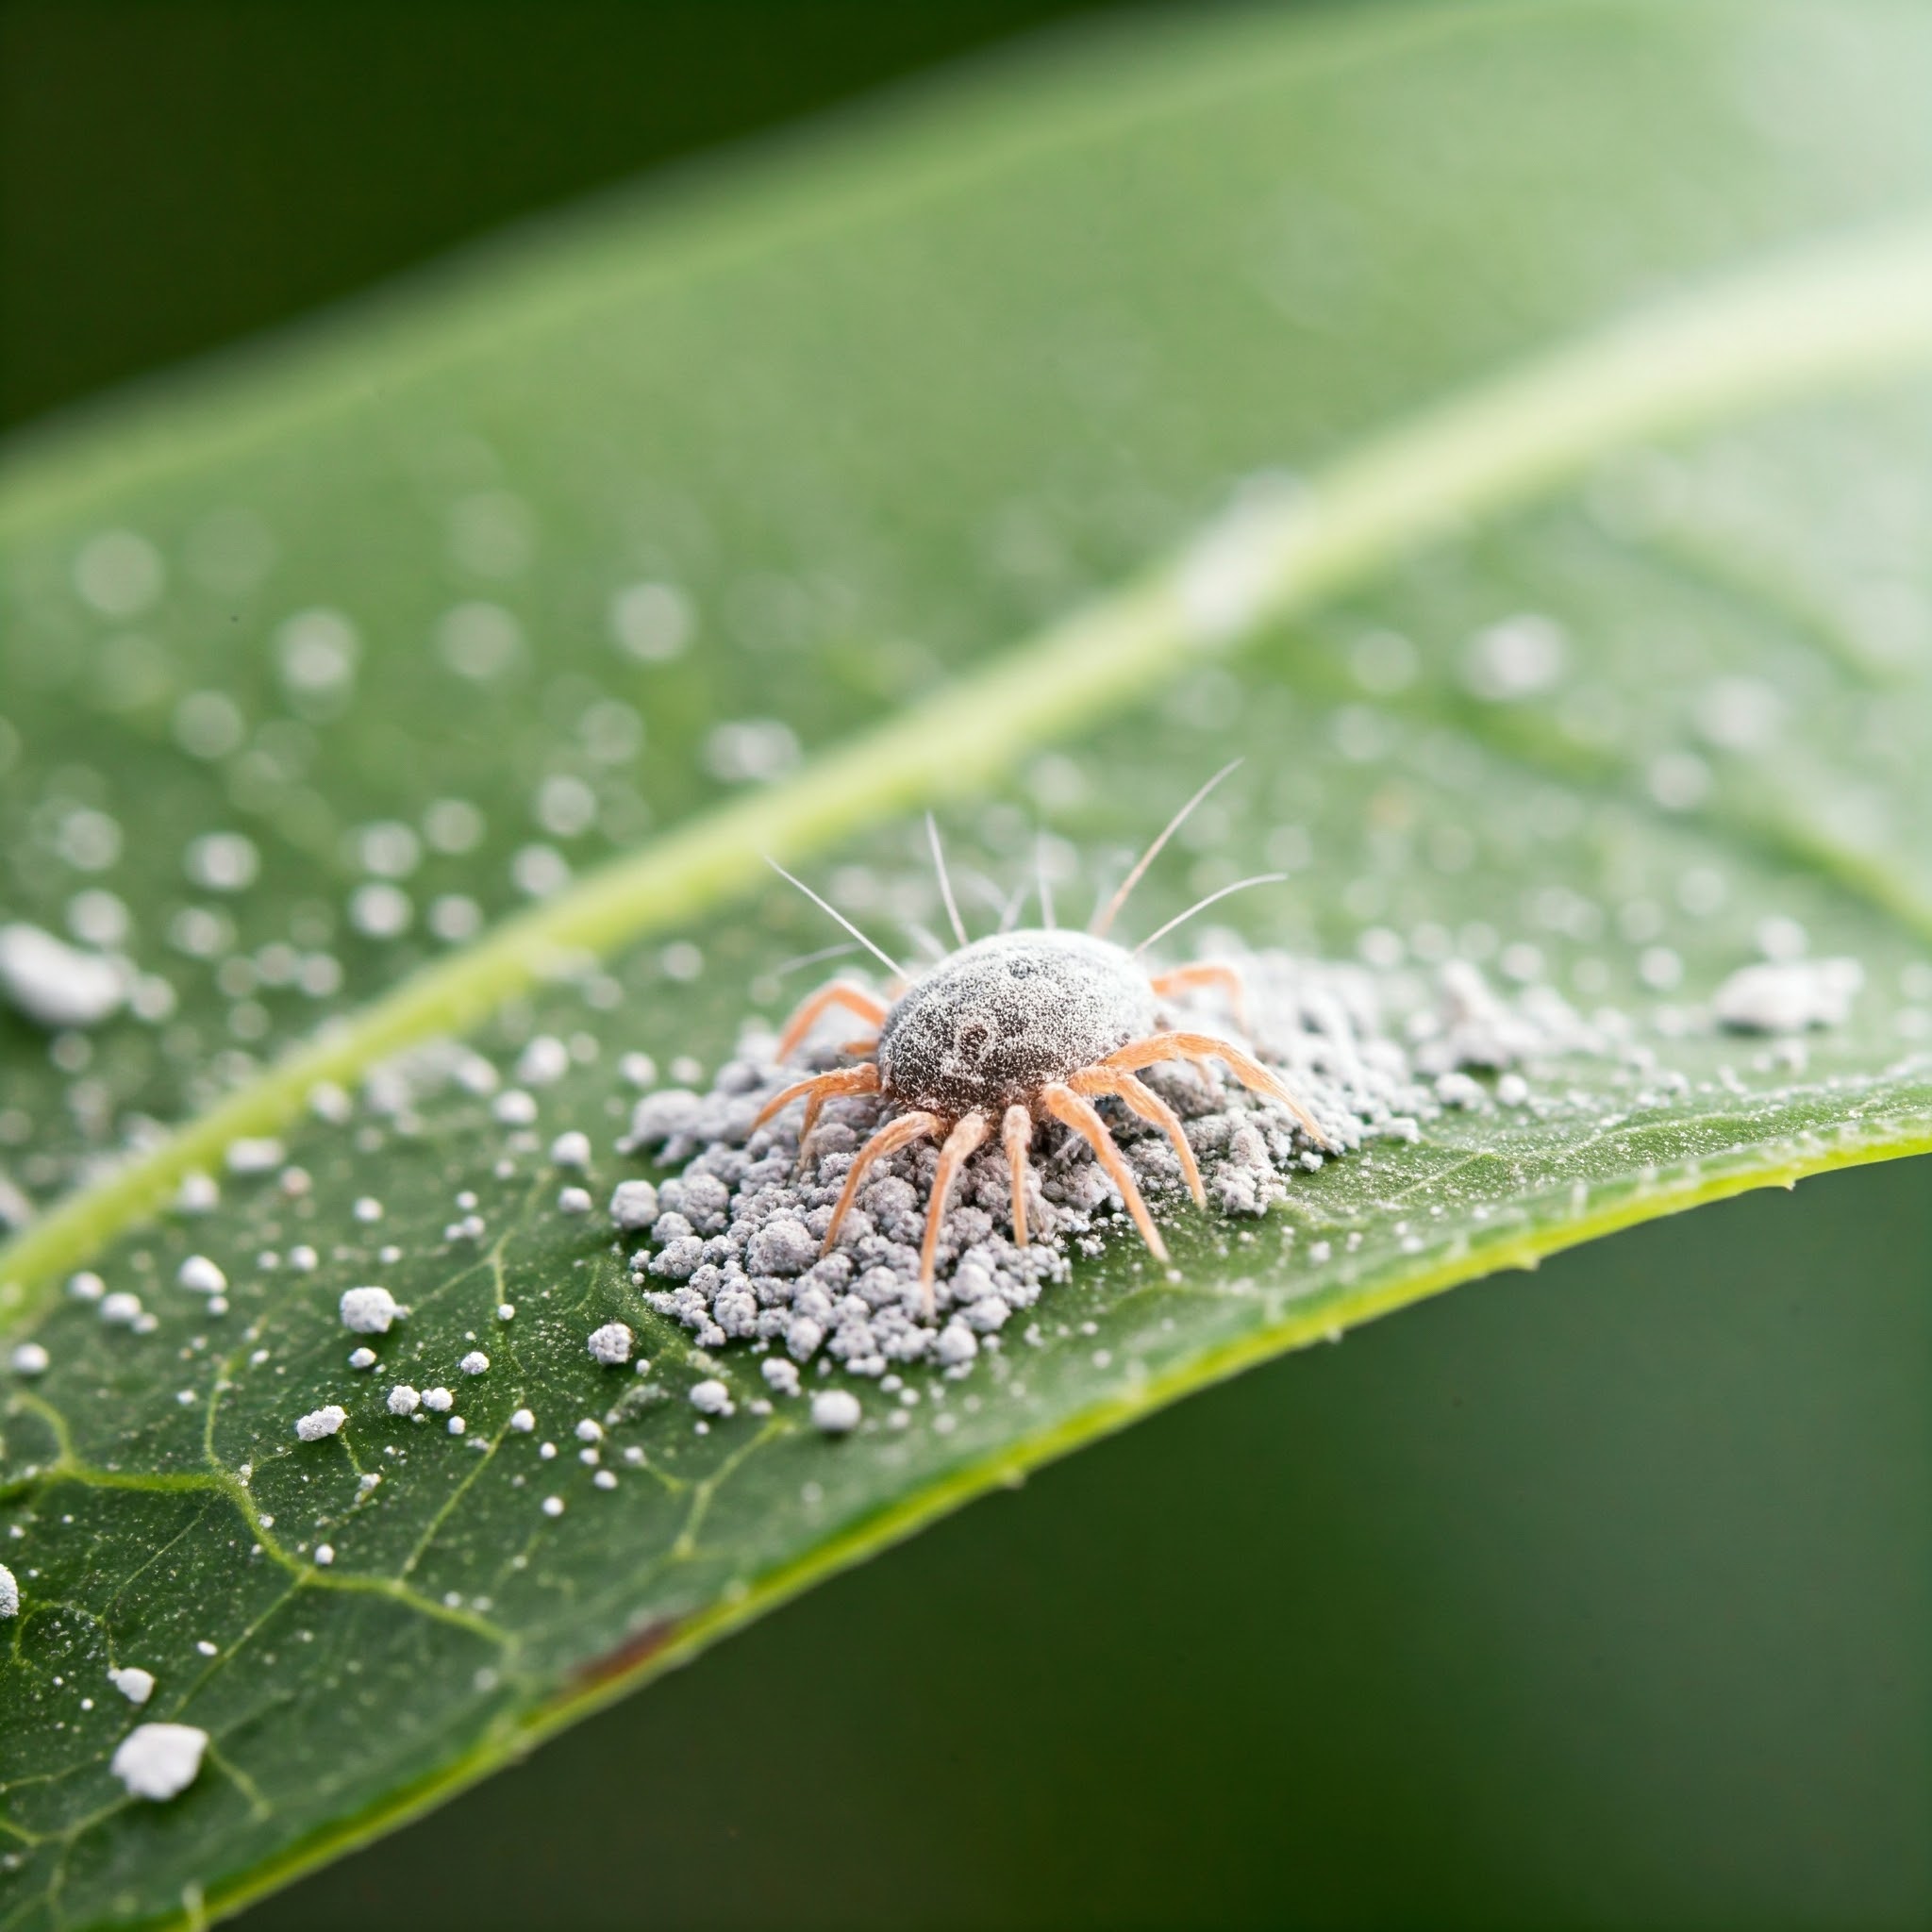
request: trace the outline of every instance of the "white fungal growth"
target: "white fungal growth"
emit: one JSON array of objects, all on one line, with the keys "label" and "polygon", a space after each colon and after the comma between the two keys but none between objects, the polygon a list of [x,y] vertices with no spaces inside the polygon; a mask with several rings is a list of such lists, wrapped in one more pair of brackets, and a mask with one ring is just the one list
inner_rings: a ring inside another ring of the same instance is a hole
[{"label": "white fungal growth", "polygon": [[126,991],[123,972],[111,959],[73,946],[37,926],[15,921],[0,926],[0,992],[26,1018],[50,1029],[85,1029],[100,1024],[120,1008]]},{"label": "white fungal growth", "polygon": [[490,1368],[490,1357],[481,1351],[473,1350],[463,1355],[458,1363],[459,1371],[464,1374],[475,1376],[485,1374]]},{"label": "white fungal growth", "polygon": [[44,1374],[50,1365],[50,1357],[46,1348],[37,1341],[26,1341],[17,1345],[11,1352],[10,1362],[13,1373],[24,1377],[34,1377]]},{"label": "white fungal growth", "polygon": [[91,1271],[81,1271],[70,1277],[67,1286],[67,1293],[73,1299],[84,1302],[99,1303],[106,1292],[105,1283],[99,1274]]},{"label": "white fungal growth", "polygon": [[579,1171],[589,1168],[591,1157],[591,1146],[588,1136],[580,1130],[570,1130],[557,1136],[550,1148],[550,1160],[558,1167]]},{"label": "white fungal growth", "polygon": [[201,1728],[186,1724],[151,1723],[139,1725],[116,1749],[109,1767],[132,1796],[160,1803],[174,1798],[194,1782],[209,1738]]},{"label": "white fungal growth", "polygon": [[225,1293],[228,1284],[225,1272],[209,1257],[197,1254],[187,1257],[181,1263],[175,1275],[178,1286],[192,1291],[211,1295]]},{"label": "white fungal growth", "polygon": [[108,1677],[115,1690],[135,1706],[142,1706],[149,1700],[156,1687],[156,1678],[149,1671],[137,1666],[127,1666],[109,1670]]},{"label": "white fungal growth", "polygon": [[347,1412],[341,1405],[329,1404],[298,1418],[294,1425],[294,1432],[303,1442],[312,1442],[336,1434],[347,1420]]},{"label": "white fungal growth", "polygon": [[592,1198],[587,1190],[580,1187],[572,1186],[561,1189],[558,1201],[558,1212],[570,1215],[581,1215],[591,1213],[593,1205]]},{"label": "white fungal growth", "polygon": [[111,1325],[133,1326],[142,1319],[142,1306],[138,1296],[127,1291],[119,1291],[105,1295],[99,1306],[100,1320]]},{"label": "white fungal growth", "polygon": [[524,1086],[541,1086],[554,1084],[564,1076],[570,1066],[570,1052],[564,1042],[552,1035],[538,1035],[529,1041],[518,1059],[514,1072],[514,1078]]},{"label": "white fungal growth", "polygon": [[314,1551],[314,1562],[321,1567],[332,1566],[335,1557],[335,1552],[331,1544],[324,1542],[318,1544]]},{"label": "white fungal growth", "polygon": [[538,1112],[537,1103],[533,1095],[522,1088],[511,1088],[499,1092],[491,1103],[493,1119],[506,1125],[527,1126],[535,1122]]},{"label": "white fungal growth", "polygon": [[560,1517],[565,1509],[563,1499],[554,1494],[543,1498],[541,1507],[543,1514],[547,1517],[554,1519]]},{"label": "white fungal growth", "polygon": [[796,1364],[785,1357],[768,1357],[762,1365],[762,1374],[765,1381],[777,1394],[788,1397],[797,1395],[800,1389],[800,1376]]},{"label": "white fungal growth", "polygon": [[604,1428],[594,1419],[587,1417],[580,1420],[575,1426],[575,1433],[578,1440],[587,1443],[595,1443],[601,1441],[604,1436]]},{"label": "white fungal growth", "polygon": [[12,1572],[4,1565],[0,1565],[0,1620],[10,1619],[18,1615],[20,1605],[20,1592],[17,1580]]},{"label": "white fungal growth", "polygon": [[454,1396],[447,1388],[439,1386],[423,1391],[422,1402],[425,1407],[436,1413],[447,1413],[454,1406]]},{"label": "white fungal growth", "polygon": [[707,1378],[696,1383],[689,1391],[689,1399],[692,1407],[705,1415],[728,1416],[734,1412],[729,1390],[726,1384],[715,1378]]},{"label": "white fungal growth", "polygon": [[1863,966],[1856,958],[1837,958],[1818,960],[1786,959],[1760,962],[1734,972],[1719,988],[1713,999],[1713,1011],[1720,1024],[1738,1030],[1769,1033],[1792,1033],[1842,1024],[1848,1017],[1853,1000],[1863,985]]},{"label": "white fungal growth", "polygon": [[371,1285],[353,1287],[343,1292],[338,1305],[341,1324],[352,1332],[368,1335],[386,1334],[402,1310],[387,1287]]},{"label": "white fungal growth", "polygon": [[647,1228],[658,1219],[659,1211],[658,1193],[654,1185],[645,1179],[628,1179],[616,1186],[609,1204],[610,1218],[617,1227],[628,1233]]},{"label": "white fungal growth", "polygon": [[588,1351],[593,1359],[604,1366],[622,1366],[632,1358],[635,1340],[633,1332],[625,1324],[613,1322],[595,1328],[588,1338]]},{"label": "white fungal growth", "polygon": [[857,1397],[846,1390],[826,1390],[813,1394],[810,1416],[815,1426],[826,1434],[845,1434],[856,1428],[861,1420],[861,1407]]},{"label": "white fungal growth", "polygon": [[508,1426],[515,1432],[526,1434],[531,1433],[535,1427],[535,1420],[533,1412],[527,1407],[519,1407],[510,1415]]},{"label": "white fungal growth", "polygon": [[423,1399],[417,1390],[410,1386],[399,1384],[392,1387],[387,1398],[387,1407],[391,1415],[406,1416],[415,1413]]},{"label": "white fungal growth", "polygon": [[348,1357],[348,1364],[353,1370],[362,1371],[370,1369],[376,1364],[377,1358],[375,1351],[365,1346],[359,1346],[351,1352]]}]

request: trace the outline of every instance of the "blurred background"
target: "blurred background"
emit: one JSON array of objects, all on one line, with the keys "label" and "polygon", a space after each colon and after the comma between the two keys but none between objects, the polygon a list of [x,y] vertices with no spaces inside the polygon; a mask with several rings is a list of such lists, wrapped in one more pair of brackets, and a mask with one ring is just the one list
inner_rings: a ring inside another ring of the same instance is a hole
[{"label": "blurred background", "polygon": [[[1918,1926],[1932,1921],[1932,1197],[1922,1166],[1899,1163],[1735,1201],[1474,1288],[1197,1398],[836,1581],[434,1816],[256,1908],[249,1925],[1135,1925]],[[653,168],[675,168],[1038,32],[1082,32],[1100,9],[1011,0],[690,6],[423,0],[396,6],[68,0],[0,6],[0,416],[14,427],[329,302],[506,225]],[[868,1633],[864,1674],[846,1664],[855,1629]]]}]

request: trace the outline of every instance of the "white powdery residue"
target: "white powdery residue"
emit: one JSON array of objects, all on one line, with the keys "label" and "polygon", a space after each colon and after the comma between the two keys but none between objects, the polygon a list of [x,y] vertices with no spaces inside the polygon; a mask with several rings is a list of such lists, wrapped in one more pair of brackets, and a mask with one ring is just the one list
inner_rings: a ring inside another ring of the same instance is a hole
[{"label": "white powdery residue", "polygon": [[575,1434],[578,1441],[593,1444],[602,1441],[604,1436],[604,1430],[601,1424],[591,1418],[587,1417],[580,1420],[575,1425]]},{"label": "white powdery residue", "polygon": [[10,1619],[18,1615],[20,1605],[20,1592],[17,1580],[12,1572],[4,1565],[0,1565],[0,1620]]},{"label": "white powdery residue", "polygon": [[558,1167],[578,1171],[589,1168],[591,1157],[591,1147],[588,1135],[579,1130],[570,1130],[556,1136],[548,1153],[552,1163]]},{"label": "white powdery residue", "polygon": [[119,1291],[106,1295],[99,1305],[100,1319],[110,1325],[134,1326],[142,1320],[143,1311],[140,1298],[130,1291]]},{"label": "white powdery residue", "polygon": [[1864,984],[1862,964],[1853,958],[1837,958],[1816,960],[1796,959],[1766,961],[1747,966],[1731,974],[1714,994],[1712,1011],[1721,1024],[1737,1030],[1768,1033],[1792,1033],[1842,1024],[1848,1017],[1853,1000]]},{"label": "white powdery residue", "polygon": [[413,1414],[419,1407],[422,1398],[418,1391],[411,1386],[399,1384],[392,1387],[387,1398],[387,1407],[391,1414],[402,1416]]},{"label": "white powdery residue", "polygon": [[365,1285],[351,1288],[343,1291],[339,1304],[339,1316],[343,1326],[352,1332],[368,1335],[385,1334],[403,1311],[386,1286]]},{"label": "white powdery residue", "polygon": [[490,1367],[490,1357],[481,1351],[472,1350],[462,1357],[458,1365],[460,1372],[466,1375],[477,1376],[487,1373]]},{"label": "white powdery residue", "polygon": [[609,1207],[610,1218],[617,1227],[628,1233],[647,1229],[658,1218],[659,1210],[657,1190],[651,1182],[640,1179],[630,1179],[620,1183],[613,1192]]},{"label": "white powdery residue", "polygon": [[378,1360],[375,1352],[366,1346],[358,1346],[347,1357],[348,1364],[353,1370],[364,1371],[374,1367]]},{"label": "white powdery residue", "polygon": [[495,1310],[497,1320],[502,1323],[508,1323],[514,1319],[516,1311],[514,1304],[507,1302],[498,1305]]},{"label": "white powdery residue", "polygon": [[14,1374],[26,1377],[34,1377],[44,1374],[50,1365],[51,1358],[46,1348],[39,1342],[27,1341],[17,1345],[11,1352],[10,1365]]},{"label": "white powdery residue", "polygon": [[814,1426],[827,1434],[845,1434],[856,1428],[861,1420],[861,1407],[857,1397],[846,1390],[827,1390],[814,1394],[811,1405],[811,1417]]},{"label": "white powdery residue", "polygon": [[303,1442],[313,1442],[337,1433],[347,1420],[347,1411],[339,1405],[330,1404],[299,1417],[294,1425],[294,1433]]},{"label": "white powdery residue", "polygon": [[541,1507],[543,1514],[547,1517],[554,1519],[560,1517],[565,1512],[565,1505],[562,1498],[555,1495],[543,1497]]},{"label": "white powdery residue", "polygon": [[192,1216],[208,1214],[219,1207],[221,1197],[219,1184],[205,1172],[197,1170],[184,1174],[177,1189],[175,1205],[177,1212]]},{"label": "white powdery residue", "polygon": [[454,1396],[447,1388],[439,1386],[424,1391],[421,1398],[424,1407],[437,1413],[447,1413],[454,1407]]},{"label": "white powdery residue", "polygon": [[586,1189],[573,1186],[562,1189],[558,1197],[558,1208],[559,1212],[571,1215],[583,1215],[591,1212],[593,1206],[592,1197]]},{"label": "white powdery residue", "polygon": [[228,1285],[225,1272],[209,1257],[198,1254],[187,1257],[177,1269],[176,1279],[178,1285],[192,1291],[211,1295],[225,1293]]},{"label": "white powdery residue", "polygon": [[174,1798],[192,1784],[198,1774],[209,1736],[198,1727],[177,1724],[142,1724],[122,1741],[111,1759],[110,1769],[131,1795],[158,1803]]},{"label": "white powdery residue", "polygon": [[334,1563],[335,1552],[332,1545],[324,1542],[318,1544],[314,1551],[314,1562],[321,1567],[329,1567]]},{"label": "white powdery residue", "polygon": [[523,1088],[509,1088],[496,1094],[491,1103],[491,1114],[502,1125],[526,1126],[534,1123],[539,1112],[535,1097]]},{"label": "white powdery residue", "polygon": [[729,1389],[724,1382],[715,1378],[707,1378],[696,1383],[689,1391],[689,1399],[692,1407],[705,1415],[728,1416],[734,1412]]},{"label": "white powdery residue", "polygon": [[285,1148],[279,1140],[266,1137],[241,1138],[227,1145],[224,1163],[231,1174],[248,1175],[268,1172],[281,1166],[285,1159]]},{"label": "white powdery residue", "polygon": [[515,1066],[513,1077],[525,1087],[553,1085],[568,1073],[571,1062],[569,1050],[565,1042],[552,1035],[537,1035],[527,1042]]},{"label": "white powdery residue", "polygon": [[635,1339],[633,1332],[625,1324],[612,1322],[598,1327],[590,1334],[587,1344],[589,1353],[595,1361],[606,1366],[622,1366],[630,1360],[634,1352]]},{"label": "white powdery residue", "polygon": [[106,1291],[105,1282],[99,1274],[91,1271],[81,1271],[70,1277],[67,1286],[67,1293],[71,1298],[84,1302],[96,1303],[101,1301]]},{"label": "white powdery residue", "polygon": [[535,1418],[533,1413],[528,1407],[520,1407],[510,1415],[508,1426],[515,1432],[526,1434],[531,1433],[535,1427]]},{"label": "white powdery residue", "polygon": [[115,962],[98,954],[75,948],[41,928],[16,921],[0,926],[0,992],[25,1017],[50,1029],[86,1029],[102,1024],[120,1008],[126,992],[124,974]]},{"label": "white powdery residue", "polygon": [[795,1363],[784,1357],[768,1357],[762,1364],[762,1375],[767,1384],[780,1396],[796,1396],[800,1389],[799,1372]]},{"label": "white powdery residue", "polygon": [[151,1673],[138,1666],[127,1666],[109,1670],[108,1678],[116,1690],[137,1707],[144,1705],[150,1698],[156,1687],[157,1680]]}]

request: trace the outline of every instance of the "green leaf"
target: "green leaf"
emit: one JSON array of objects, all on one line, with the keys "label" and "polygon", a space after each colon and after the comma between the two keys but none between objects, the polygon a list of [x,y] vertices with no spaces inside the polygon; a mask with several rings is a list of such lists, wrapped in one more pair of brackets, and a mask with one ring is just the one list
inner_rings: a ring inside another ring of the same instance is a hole
[{"label": "green leaf", "polygon": [[[836,1567],[1164,1400],[1459,1281],[1738,1190],[1925,1148],[1932,1132],[1926,438],[1932,424],[1932,25],[1900,8],[1602,6],[1156,24],[1024,64],[499,255],[14,455],[0,491],[6,604],[0,733],[6,918],[92,935],[134,962],[136,1011],[67,1034],[4,1018],[6,1200],[40,1207],[0,1258],[8,1320],[50,1357],[6,1397],[4,1548],[23,1595],[0,1680],[1,1924],[197,1919],[389,1825]],[[927,891],[913,808],[940,800],[959,859],[1011,879],[1041,813],[1094,875],[1230,756],[1246,765],[1144,887],[1143,929],[1265,863],[1294,882],[1224,908],[1248,943],[1371,961],[1393,1016],[1428,1010],[1432,963],[1454,952],[1560,991],[1594,1021],[1597,1048],[1529,1066],[1530,1105],[1448,1109],[1304,1177],[1259,1227],[1175,1218],[1176,1281],[1118,1240],[1041,1300],[1039,1335],[928,1393],[910,1422],[828,1443],[784,1405],[758,1417],[755,1356],[703,1357],[633,1291],[602,1219],[558,1213],[547,1136],[589,1129],[598,1194],[624,1176],[625,1052],[717,1064],[824,923],[762,872],[767,851],[903,905]],[[1857,960],[1864,987],[1843,1024],[1770,1042],[1712,1025],[1714,991],[1800,932],[1814,953]],[[533,1137],[419,1056],[404,1094],[393,1057],[458,1034],[505,1072],[540,1033],[572,1046]],[[142,1717],[205,1729],[209,1760],[179,1798],[131,1800],[108,1766],[136,1715],[106,1674],[134,1664],[158,1679]],[[348,1369],[339,1295],[378,1278],[410,1307],[372,1377]],[[458,1386],[466,1435],[387,1413],[393,1381]],[[620,1316],[642,1336],[654,1373],[620,1379],[587,1357],[587,1330]],[[84,1267],[156,1317],[142,1333],[59,1291]],[[703,1373],[747,1398],[702,1435],[682,1395]],[[226,1272],[225,1316],[175,1283],[193,1253]],[[308,1108],[387,1064],[391,1075],[344,1122]],[[607,1491],[575,1453],[581,1418],[604,1419]],[[258,1173],[227,1170],[238,1140],[281,1138]],[[300,1442],[294,1420],[336,1402],[341,1431]],[[174,1206],[193,1174],[220,1176],[218,1206]]]}]

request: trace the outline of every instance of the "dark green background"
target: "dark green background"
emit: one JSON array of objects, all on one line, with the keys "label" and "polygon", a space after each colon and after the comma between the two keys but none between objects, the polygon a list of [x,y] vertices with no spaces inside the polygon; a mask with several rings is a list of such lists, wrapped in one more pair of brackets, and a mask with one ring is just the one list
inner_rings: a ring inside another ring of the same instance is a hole
[{"label": "dark green background", "polygon": [[[1223,1924],[1918,1925],[1932,1920],[1932,1189],[1910,1163],[1707,1209],[1451,1297],[1192,1401],[824,1589],[416,1827],[257,1909],[256,1926]],[[60,3],[0,8],[0,420],[14,424],[343,292],[495,225],[1078,9],[1033,3],[732,5]]]}]

